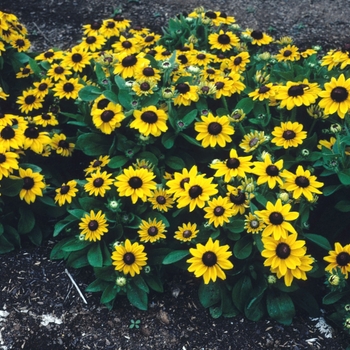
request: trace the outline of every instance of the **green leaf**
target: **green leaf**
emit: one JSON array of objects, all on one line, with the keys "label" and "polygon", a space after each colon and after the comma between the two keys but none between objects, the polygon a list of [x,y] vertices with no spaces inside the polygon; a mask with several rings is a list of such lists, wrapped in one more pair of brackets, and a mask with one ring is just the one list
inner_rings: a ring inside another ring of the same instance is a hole
[{"label": "green leaf", "polygon": [[201,143],[196,140],[188,135],[184,133],[180,133],[178,134],[191,144],[195,145],[199,147],[202,147]]},{"label": "green leaf", "polygon": [[79,220],[84,217],[86,216],[87,212],[85,210],[79,209],[70,209],[72,210],[67,210],[71,215]]},{"label": "green leaf", "polygon": [[76,148],[80,150],[89,156],[98,156],[102,154],[108,154],[108,151],[113,140],[110,136],[104,134],[94,133],[84,133],[79,136],[76,142]]},{"label": "green leaf", "polygon": [[146,311],[148,308],[148,294],[143,290],[139,288],[131,282],[128,286],[127,291],[127,297],[130,303],[139,309],[142,310]]},{"label": "green leaf", "polygon": [[209,282],[209,284],[205,284],[203,281],[200,286],[198,291],[199,299],[204,308],[208,308],[214,305],[219,302],[221,298],[221,294],[220,290],[219,283]]},{"label": "green leaf", "polygon": [[187,250],[178,250],[170,252],[168,255],[167,254],[163,260],[163,265],[167,265],[172,264],[183,259],[184,258],[189,255],[189,251]]},{"label": "green leaf", "polygon": [[86,287],[85,292],[100,292],[105,290],[110,283],[109,283],[105,281],[99,280],[101,279],[97,279],[92,282]]},{"label": "green leaf", "polygon": [[341,292],[337,291],[332,291],[327,294],[323,297],[322,301],[324,305],[329,305],[333,304],[337,302],[345,296],[349,295],[349,290],[345,290]]},{"label": "green leaf", "polygon": [[163,284],[161,280],[158,276],[154,276],[150,274],[146,274],[148,275],[145,275],[145,280],[149,287],[153,290],[160,293],[164,292]]},{"label": "green leaf", "polygon": [[235,107],[235,109],[243,109],[246,115],[247,114],[254,108],[254,103],[251,98],[247,97],[240,100]]},{"label": "green leaf", "polygon": [[341,212],[350,212],[350,201],[346,200],[342,200],[337,203],[336,202],[335,209],[336,209],[340,211]]},{"label": "green leaf", "polygon": [[230,232],[235,233],[240,233],[244,231],[244,220],[242,219],[237,219],[235,216],[230,223],[225,226],[225,228],[229,230]]},{"label": "green leaf", "polygon": [[20,216],[18,224],[18,231],[20,234],[24,234],[28,233],[34,228],[35,222],[35,218],[33,213],[29,206],[20,206],[19,208],[19,212]]},{"label": "green leaf", "polygon": [[331,185],[323,188],[322,191],[324,196],[328,196],[332,194],[344,186],[341,184],[338,185]]},{"label": "green leaf", "polygon": [[233,251],[234,255],[237,259],[244,259],[248,258],[251,254],[252,253],[253,243],[251,238],[249,235],[245,235],[235,243]]},{"label": "green leaf", "polygon": [[173,133],[171,132],[167,132],[163,134],[161,138],[161,141],[163,145],[166,149],[171,149],[173,147],[176,137],[177,136]]},{"label": "green leaf", "polygon": [[65,259],[68,257],[69,253],[62,250],[63,245],[72,239],[70,237],[66,237],[68,238],[63,239],[56,244],[53,248],[50,253],[50,259],[52,260],[56,260]]},{"label": "green leaf", "polygon": [[[101,209],[104,205],[104,202],[100,200],[95,197],[81,197],[83,198],[79,198],[79,203],[83,209],[84,215],[91,210],[95,210],[97,211]],[[74,212],[78,215],[79,215],[79,212]]]},{"label": "green leaf", "polygon": [[74,238],[67,242],[62,246],[62,250],[66,252],[70,252],[83,250],[84,249],[90,245],[91,243],[90,241],[84,240],[82,241],[74,237]]},{"label": "green leaf", "polygon": [[121,90],[120,90],[118,94],[118,98],[119,102],[124,108],[129,109],[131,108],[132,94],[131,96],[129,90],[123,89]]},{"label": "green leaf", "polygon": [[100,301],[103,304],[105,304],[115,299],[116,296],[118,291],[115,285],[116,284],[109,284],[105,289],[102,294]]},{"label": "green leaf", "polygon": [[113,92],[109,90],[107,90],[103,92],[103,95],[110,101],[116,104],[120,103],[119,102],[116,94]]},{"label": "green leaf", "polygon": [[98,87],[94,86],[88,85],[79,90],[78,95],[81,100],[89,102],[95,100],[102,92]]},{"label": "green leaf", "polygon": [[23,187],[23,179],[17,179],[3,178],[1,182],[1,194],[5,196],[12,197],[17,197]]},{"label": "green leaf", "polygon": [[149,293],[149,288],[147,284],[141,275],[136,275],[133,279],[133,283],[140,289],[147,293]]},{"label": "green leaf", "polygon": [[303,290],[299,289],[297,291],[293,292],[293,301],[296,305],[297,306],[303,309],[307,312],[310,317],[319,317],[321,313],[320,309],[320,305],[317,302],[314,296],[306,290],[304,288]]},{"label": "green leaf", "polygon": [[63,230],[76,221],[77,220],[72,217],[71,216],[67,218],[56,223],[54,227],[53,237],[55,237]]},{"label": "green leaf", "polygon": [[145,151],[137,154],[137,159],[144,159],[152,163],[152,165],[157,166],[158,164],[158,158],[151,152]]},{"label": "green leaf", "polygon": [[17,230],[13,227],[9,225],[5,224],[4,225],[4,235],[7,240],[12,244],[19,247],[21,246],[21,243],[20,236]]},{"label": "green leaf", "polygon": [[290,296],[286,293],[280,292],[278,293],[274,291],[270,290],[267,294],[267,301],[266,299],[267,310],[270,317],[280,323],[286,325],[291,325],[292,321],[295,314],[295,310],[293,302]]},{"label": "green leaf", "polygon": [[42,242],[43,234],[42,236],[42,231],[39,227],[35,226],[27,235],[32,243],[37,246],[39,246]]},{"label": "green leaf", "polygon": [[111,158],[108,164],[108,167],[112,169],[115,169],[120,168],[125,165],[128,161],[128,158],[126,156],[122,155],[118,155]]},{"label": "green leaf", "polygon": [[4,236],[5,235],[1,235],[0,238],[0,254],[4,254],[9,252],[15,249],[14,245],[9,242]]},{"label": "green leaf", "polygon": [[165,164],[171,168],[172,169],[177,170],[181,170],[186,167],[186,166],[184,162],[180,157],[174,156],[167,156],[165,160]]},{"label": "green leaf", "polygon": [[350,185],[350,169],[345,169],[337,173],[338,177],[340,181],[343,185]]},{"label": "green leaf", "polygon": [[96,243],[93,243],[88,252],[87,257],[89,264],[94,267],[102,267],[103,265],[103,258],[101,249],[100,244],[99,242],[94,242]]},{"label": "green leaf", "polygon": [[249,299],[249,297],[251,293],[252,288],[251,277],[245,275],[237,281],[234,285],[232,289],[232,301],[239,311],[243,312],[246,304]]},{"label": "green leaf", "polygon": [[217,319],[222,315],[222,310],[223,312],[222,308],[217,306],[218,307],[210,307],[209,310],[210,314],[212,318]]},{"label": "green leaf", "polygon": [[316,234],[308,233],[303,236],[308,240],[316,244],[322,248],[328,251],[332,250],[332,248],[327,238],[323,236]]},{"label": "green leaf", "polygon": [[31,69],[32,69],[34,74],[38,77],[41,77],[41,71],[42,71],[38,64],[34,59],[30,58],[29,59],[29,65]]},{"label": "green leaf", "polygon": [[192,110],[188,113],[181,119],[183,123],[185,123],[186,126],[189,126],[195,119],[198,113],[199,112],[195,109],[193,110]]},{"label": "green leaf", "polygon": [[86,249],[83,249],[83,250],[71,252],[68,257],[67,260],[67,266],[69,266],[78,269],[88,266],[89,266],[89,264],[86,256],[87,252]]}]

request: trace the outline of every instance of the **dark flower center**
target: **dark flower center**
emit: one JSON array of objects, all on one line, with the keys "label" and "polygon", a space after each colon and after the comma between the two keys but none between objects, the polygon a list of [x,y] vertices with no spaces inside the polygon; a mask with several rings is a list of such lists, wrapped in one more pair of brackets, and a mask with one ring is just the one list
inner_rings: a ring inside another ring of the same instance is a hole
[{"label": "dark flower center", "polygon": [[64,92],[69,93],[73,91],[74,91],[74,85],[72,83],[68,82],[64,84],[63,87]]},{"label": "dark flower center", "polygon": [[147,111],[141,114],[141,120],[145,122],[145,123],[152,124],[156,123],[158,119],[158,117],[156,113],[152,111]]},{"label": "dark flower center", "polygon": [[290,140],[295,138],[296,137],[296,133],[294,131],[290,130],[287,130],[283,132],[282,137],[286,140]]},{"label": "dark flower center", "polygon": [[330,96],[334,101],[339,103],[345,101],[348,97],[349,94],[347,90],[343,87],[337,87],[333,89]]},{"label": "dark flower center", "polygon": [[120,22],[124,21],[124,17],[122,15],[118,14],[116,14],[113,18],[115,21]]},{"label": "dark flower center", "polygon": [[269,216],[270,223],[274,225],[278,225],[282,224],[284,220],[282,214],[279,212],[272,212]]},{"label": "dark flower center", "polygon": [[225,210],[225,208],[221,206],[217,206],[217,208],[216,206],[213,212],[215,216],[222,216],[224,214]]},{"label": "dark flower center", "polygon": [[199,53],[196,57],[198,58],[196,59],[203,60],[206,58],[206,55],[202,53],[200,55]]},{"label": "dark flower center", "polygon": [[276,255],[281,259],[287,259],[289,256],[291,252],[291,250],[288,244],[284,243],[279,243],[276,248]]},{"label": "dark flower center", "polygon": [[122,42],[122,44],[123,48],[124,48],[128,49],[132,47],[132,43],[130,41],[126,40]]},{"label": "dark flower center", "polygon": [[25,130],[24,135],[28,138],[33,139],[37,139],[39,135],[39,133],[37,129],[38,128],[31,126],[33,127],[29,127]]},{"label": "dark flower center", "polygon": [[273,165],[268,165],[266,169],[266,171],[267,175],[272,176],[278,176],[279,174],[279,168],[278,170],[277,166]]},{"label": "dark flower center", "polygon": [[235,158],[229,158],[226,162],[226,166],[230,169],[237,169],[239,167],[240,163],[239,159]]},{"label": "dark flower center", "polygon": [[142,91],[146,91],[150,90],[150,86],[151,87],[149,83],[148,82],[144,82],[140,84],[140,90]]},{"label": "dark flower center", "polygon": [[225,84],[222,82],[216,82],[215,85],[216,89],[219,90],[223,89],[223,88]]},{"label": "dark flower center", "polygon": [[227,18],[227,14],[224,12],[220,12],[219,17],[223,18]]},{"label": "dark flower center", "polygon": [[97,107],[98,109],[102,109],[106,108],[110,101],[108,99],[104,98],[102,99],[97,103]]},{"label": "dark flower center", "polygon": [[33,104],[36,100],[35,96],[33,95],[29,95],[25,97],[24,102],[28,105],[29,105]]},{"label": "dark flower center", "polygon": [[310,182],[308,178],[304,176],[298,176],[295,180],[296,185],[300,187],[305,188],[309,186],[310,184]]},{"label": "dark flower center", "polygon": [[106,27],[109,29],[113,29],[114,28],[116,24],[112,21],[108,21]]},{"label": "dark flower center", "polygon": [[218,36],[218,42],[223,45],[226,45],[230,43],[230,37],[226,34],[222,34]]},{"label": "dark flower center", "polygon": [[346,252],[342,252],[338,254],[336,258],[336,261],[339,266],[345,266],[349,264],[350,262],[350,255]]},{"label": "dark flower center", "polygon": [[25,44],[24,40],[20,39],[18,39],[16,40],[16,44],[18,47],[22,47],[26,45]]},{"label": "dark flower center", "polygon": [[129,184],[131,188],[136,189],[141,188],[143,184],[143,183],[142,179],[136,176],[134,176],[129,179],[128,184]]},{"label": "dark flower center", "polygon": [[215,253],[214,252],[208,251],[209,252],[205,252],[202,257],[202,261],[205,266],[210,267],[214,266],[217,262],[217,257]]},{"label": "dark flower center", "polygon": [[33,185],[34,187],[34,182],[33,178],[29,177],[24,177],[23,180],[24,184],[23,182],[23,189],[28,190],[32,189]]},{"label": "dark flower center", "polygon": [[187,59],[186,55],[182,55],[184,54],[180,55],[179,54],[178,58],[181,63],[182,64],[186,64],[188,61],[188,57]]},{"label": "dark flower center", "polygon": [[179,93],[184,94],[188,92],[189,90],[190,92],[190,88],[188,84],[184,83],[181,83],[177,85],[176,88],[176,89]]},{"label": "dark flower center", "polygon": [[105,110],[101,115],[101,120],[106,123],[112,120],[114,116],[114,112],[110,110]]},{"label": "dark flower center", "polygon": [[148,36],[143,40],[147,43],[152,42],[153,41],[155,37],[151,35]]},{"label": "dark flower center", "polygon": [[73,59],[71,60],[75,63],[78,63],[82,61],[83,58],[81,54],[77,53],[74,53],[71,58]]},{"label": "dark flower center", "polygon": [[38,90],[40,91],[44,91],[48,88],[48,84],[46,83],[42,83],[38,86]]},{"label": "dark flower center", "polygon": [[91,29],[96,30],[100,29],[102,25],[102,22],[101,21],[97,21],[95,22],[94,22],[90,25]]},{"label": "dark flower center", "polygon": [[54,53],[50,51],[49,52],[45,52],[44,55],[45,58],[50,58],[54,56]]},{"label": "dark flower center", "polygon": [[64,68],[60,66],[58,66],[54,68],[54,72],[57,74],[62,74],[64,72]]},{"label": "dark flower center", "polygon": [[30,69],[29,68],[25,68],[21,71],[23,72],[21,73],[25,75],[30,73]]},{"label": "dark flower center", "polygon": [[201,89],[201,91],[205,94],[207,94],[210,90],[211,89],[207,86],[203,86]]},{"label": "dark flower center", "polygon": [[66,149],[69,149],[69,143],[65,140],[60,140],[58,144],[58,147]]},{"label": "dark flower center", "polygon": [[151,67],[147,67],[143,69],[143,74],[148,77],[156,75],[155,74],[155,72],[153,68]]},{"label": "dark flower center", "polygon": [[242,57],[239,56],[237,57],[233,60],[234,65],[236,66],[240,65],[243,60]]},{"label": "dark flower center", "polygon": [[96,178],[93,182],[93,186],[97,188],[101,187],[102,185],[103,187],[104,181],[102,178]]},{"label": "dark flower center", "polygon": [[251,228],[255,229],[259,227],[259,221],[255,219],[251,220],[249,224]]},{"label": "dark flower center", "polygon": [[68,193],[70,189],[71,188],[67,185],[63,185],[60,189],[60,194],[61,194],[63,195]]},{"label": "dark flower center", "polygon": [[298,96],[302,96],[304,93],[304,88],[307,86],[304,84],[298,84],[300,85],[295,85],[289,88],[288,91],[288,95],[294,97]]},{"label": "dark flower center", "polygon": [[220,123],[216,122],[211,122],[208,126],[208,133],[215,136],[221,133],[222,129],[222,125]]},{"label": "dark flower center", "polygon": [[6,160],[6,156],[4,154],[0,154],[0,164],[5,162]]},{"label": "dark flower center", "polygon": [[126,56],[122,61],[122,66],[125,67],[130,67],[134,66],[137,62],[137,58],[133,55],[128,55],[130,56]]},{"label": "dark flower center", "polygon": [[183,233],[183,237],[186,238],[190,238],[192,235],[192,231],[190,230],[184,230]]},{"label": "dark flower center", "polygon": [[207,68],[209,69],[206,69],[206,73],[209,74],[215,74],[215,70],[211,68]]},{"label": "dark flower center", "polygon": [[171,55],[171,52],[167,50],[164,51],[160,54],[163,56],[167,56]]},{"label": "dark flower center", "polygon": [[259,138],[255,137],[253,137],[249,142],[249,146],[252,147],[256,146],[259,142]]},{"label": "dark flower center", "polygon": [[132,265],[136,260],[135,255],[133,253],[129,252],[127,253],[125,253],[123,257],[123,260],[126,265]]},{"label": "dark flower center", "polygon": [[288,56],[292,55],[292,51],[290,50],[286,50],[283,52],[283,56],[286,57],[290,57]]},{"label": "dark flower center", "polygon": [[149,227],[147,231],[148,235],[153,237],[157,235],[158,233],[158,228],[156,226],[152,226],[150,227]]},{"label": "dark flower center", "polygon": [[88,44],[92,44],[96,42],[96,40],[97,40],[95,36],[88,36],[86,39],[86,43]]},{"label": "dark flower center", "polygon": [[261,31],[257,30],[253,30],[251,33],[251,37],[255,39],[256,40],[261,40],[263,37],[263,33]]},{"label": "dark flower center", "polygon": [[100,160],[95,160],[93,164],[92,163],[92,167],[96,168],[100,166],[102,163]]},{"label": "dark flower center", "polygon": [[264,85],[260,87],[258,91],[259,94],[263,94],[271,90],[270,89],[270,88]]},{"label": "dark flower center", "polygon": [[231,193],[229,196],[231,202],[238,206],[244,204],[246,199],[244,192],[243,192],[239,190],[238,196]]},{"label": "dark flower center", "polygon": [[43,113],[41,117],[43,120],[51,120],[51,115],[47,113]]},{"label": "dark flower center", "polygon": [[205,13],[205,17],[207,17],[211,19],[216,19],[217,17],[216,13],[212,11],[208,11]]},{"label": "dark flower center", "polygon": [[96,231],[98,229],[99,225],[97,221],[95,220],[90,220],[90,222],[88,224],[88,229],[91,231]]},{"label": "dark flower center", "polygon": [[166,199],[165,197],[160,195],[161,196],[157,196],[156,199],[157,203],[163,205],[166,203]]},{"label": "dark flower center", "polygon": [[189,190],[189,196],[193,199],[194,199],[201,195],[203,191],[203,190],[200,186],[196,185],[192,186]]},{"label": "dark flower center", "polygon": [[181,188],[184,189],[184,184],[189,182],[190,179],[189,178],[185,178],[181,180],[180,185]]},{"label": "dark flower center", "polygon": [[4,140],[9,140],[14,138],[15,134],[15,131],[9,126],[7,126],[2,129],[0,134],[1,138],[6,139]]}]

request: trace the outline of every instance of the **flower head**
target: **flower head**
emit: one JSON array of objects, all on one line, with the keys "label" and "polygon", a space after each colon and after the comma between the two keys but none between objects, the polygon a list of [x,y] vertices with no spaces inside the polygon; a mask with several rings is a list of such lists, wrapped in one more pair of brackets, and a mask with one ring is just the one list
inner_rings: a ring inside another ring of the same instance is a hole
[{"label": "flower head", "polygon": [[233,254],[229,251],[230,247],[227,245],[220,246],[219,240],[214,241],[210,237],[208,241],[205,245],[198,243],[195,248],[191,248],[190,252],[193,257],[186,261],[191,264],[188,268],[188,272],[193,272],[197,278],[203,276],[204,282],[206,285],[211,281],[215,282],[219,278],[225,281],[226,276],[223,270],[229,270],[233,268],[233,264],[229,261],[229,257]]},{"label": "flower head", "polygon": [[329,255],[323,258],[325,261],[329,263],[325,268],[326,271],[332,272],[333,269],[337,269],[338,267],[341,271],[343,275],[344,273],[346,280],[348,277],[348,275],[350,271],[350,244],[345,245],[344,247],[338,242],[336,242],[334,246],[334,250],[329,251]]},{"label": "flower head", "polygon": [[286,149],[292,147],[297,147],[304,142],[303,141],[307,136],[306,131],[302,131],[303,125],[297,122],[287,121],[289,122],[282,122],[280,126],[275,127],[273,131],[271,135],[276,136],[270,141],[278,146],[282,147]]},{"label": "flower head", "polygon": [[153,243],[161,239],[167,238],[166,237],[164,233],[168,230],[165,229],[165,224],[161,221],[157,221],[157,219],[148,219],[148,221],[144,220],[142,220],[141,224],[140,224],[138,233],[140,238],[141,243],[142,242],[148,242]]},{"label": "flower head", "polygon": [[105,218],[105,213],[104,215],[100,209],[97,214],[91,209],[90,213],[85,215],[81,220],[79,224],[79,228],[81,231],[81,235],[84,235],[85,240],[92,241],[99,241],[104,234],[108,231],[108,224]]}]

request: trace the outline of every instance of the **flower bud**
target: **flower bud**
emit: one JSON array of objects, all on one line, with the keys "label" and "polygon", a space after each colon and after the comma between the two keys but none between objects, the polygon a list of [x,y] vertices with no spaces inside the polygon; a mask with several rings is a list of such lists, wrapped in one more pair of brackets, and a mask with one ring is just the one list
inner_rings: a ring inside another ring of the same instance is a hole
[{"label": "flower bud", "polygon": [[122,287],[126,285],[127,281],[125,277],[118,277],[116,280],[116,285],[120,287]]}]

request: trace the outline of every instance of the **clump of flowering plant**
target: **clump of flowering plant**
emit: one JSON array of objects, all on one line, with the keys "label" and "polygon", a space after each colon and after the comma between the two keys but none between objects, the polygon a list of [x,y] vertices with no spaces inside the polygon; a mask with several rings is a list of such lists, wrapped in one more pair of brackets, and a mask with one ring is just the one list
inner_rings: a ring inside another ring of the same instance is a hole
[{"label": "clump of flowering plant", "polygon": [[340,302],[347,291],[350,260],[349,242],[345,233],[349,226],[350,144],[349,127],[350,77],[345,68],[350,64],[348,49],[330,51],[322,56],[318,47],[300,50],[289,37],[277,39],[258,29],[242,29],[231,16],[219,11],[207,11],[198,7],[186,17],[182,15],[170,20],[162,36],[144,28],[135,27],[117,11],[109,19],[84,25],[82,40],[69,50],[51,49],[42,53],[30,52],[25,30],[14,15],[1,12],[0,43],[0,92],[1,104],[0,115],[1,253],[7,252],[20,245],[20,237],[26,235],[37,245],[50,232],[59,240],[51,254],[51,259],[65,259],[67,265],[76,268],[93,267],[95,278],[86,291],[101,292],[101,302],[111,308],[118,297],[123,294],[138,308],[147,309],[149,291],[162,292],[168,273],[186,271],[198,279],[200,301],[214,317],[242,314],[253,321],[268,315],[284,324],[291,324],[296,308],[304,309],[312,316],[319,315],[321,299],[314,288],[326,274],[329,284],[342,286],[322,297],[325,304]]}]

